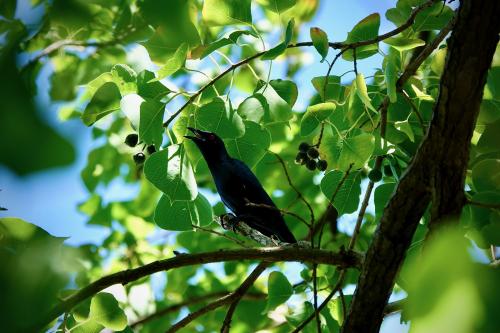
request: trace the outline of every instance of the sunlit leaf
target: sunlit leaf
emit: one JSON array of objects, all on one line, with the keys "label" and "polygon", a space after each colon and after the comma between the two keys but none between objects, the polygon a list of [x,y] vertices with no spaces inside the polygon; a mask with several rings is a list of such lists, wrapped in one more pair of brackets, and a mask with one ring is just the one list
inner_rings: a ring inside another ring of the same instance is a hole
[{"label": "sunlit leaf", "polygon": [[286,29],[284,41],[279,44],[273,48],[269,50],[263,55],[261,57],[262,60],[273,60],[280,55],[285,51],[290,42],[292,37],[294,24],[294,20],[293,19],[289,21]]},{"label": "sunlit leaf", "polygon": [[307,136],[313,132],[321,123],[323,121],[328,118],[335,109],[336,107],[335,103],[327,102],[326,103],[322,103],[314,105],[308,107],[304,115],[301,120],[301,136]]},{"label": "sunlit leaf", "polygon": [[293,293],[293,289],[290,283],[284,274],[278,271],[274,271],[269,274],[268,283],[268,301],[265,312],[267,312],[275,308],[279,305],[283,303],[290,298]]},{"label": "sunlit leaf", "polygon": [[[378,33],[380,25],[380,16],[377,12],[366,17],[355,25],[351,31],[349,32],[345,43],[353,43],[372,39],[378,36]],[[356,48],[356,59],[363,59],[373,55],[378,52],[378,43],[373,43],[373,44],[362,46]],[[342,58],[350,61],[354,60],[354,55],[352,50],[348,50],[342,54]]]},{"label": "sunlit leaf", "polygon": [[120,104],[121,96],[120,92],[115,83],[111,82],[105,83],[97,90],[92,99],[85,109],[81,117],[85,125],[89,126],[107,115],[120,109]]},{"label": "sunlit leaf", "polygon": [[154,81],[160,80],[173,74],[179,70],[183,66],[186,59],[187,54],[188,50],[188,43],[182,43],[172,56],[167,60],[163,67],[161,67],[157,73],[158,77]]},{"label": "sunlit leaf", "polygon": [[202,226],[212,223],[212,209],[206,198],[203,195],[199,194],[194,201],[180,200],[172,201],[165,195],[163,195],[157,205],[154,215],[154,219],[156,224],[163,229],[181,231],[188,230],[192,230],[192,224]]},{"label": "sunlit leaf", "polygon": [[218,97],[196,109],[194,116],[196,128],[216,133],[222,138],[228,138],[241,137],[245,132],[245,126],[239,114],[231,108],[226,106],[226,103],[220,98]]},{"label": "sunlit leaf", "polygon": [[267,149],[271,143],[271,137],[269,132],[258,124],[251,121],[244,121],[245,129],[245,134],[241,137],[226,140],[226,147],[231,156],[245,162],[248,166],[253,167],[265,154]]},{"label": "sunlit leaf", "polygon": [[172,200],[194,200],[198,194],[197,187],[192,168],[181,150],[181,146],[177,145],[171,145],[166,148],[149,156],[144,165],[144,174],[148,180]]},{"label": "sunlit leaf", "polygon": [[203,6],[202,15],[203,19],[207,24],[209,26],[222,26],[236,24],[252,24],[251,5],[251,0],[245,0],[236,1],[226,0],[205,0]]},{"label": "sunlit leaf", "polygon": [[395,49],[401,52],[410,50],[415,48],[421,46],[425,45],[425,42],[422,40],[417,38],[397,37],[389,37],[391,38],[384,39],[383,42],[390,45]]},{"label": "sunlit leaf", "polygon": [[321,29],[316,27],[312,27],[310,30],[310,36],[313,43],[313,45],[317,51],[322,57],[321,63],[322,62],[323,62],[327,56],[328,54],[329,49],[328,38],[327,34],[322,30]]},{"label": "sunlit leaf", "polygon": [[348,214],[356,211],[359,204],[359,199],[361,192],[361,177],[359,172],[351,172],[344,181],[340,187],[338,187],[346,173],[336,170],[326,174],[321,181],[321,189],[326,198],[330,201],[335,193],[335,198],[332,205],[337,209],[339,216],[343,214]]},{"label": "sunlit leaf", "polygon": [[117,331],[123,330],[127,324],[127,318],[123,310],[119,307],[118,303],[115,298],[111,294],[102,292],[95,295],[92,299],[90,307],[90,311],[89,318],[107,328]]},{"label": "sunlit leaf", "polygon": [[360,134],[360,135],[348,138],[343,141],[342,148],[339,159],[338,164],[338,168],[344,171],[348,169],[351,164],[353,170],[363,167],[365,163],[369,160],[374,150],[375,146],[374,142],[375,142],[374,136],[370,134]]}]

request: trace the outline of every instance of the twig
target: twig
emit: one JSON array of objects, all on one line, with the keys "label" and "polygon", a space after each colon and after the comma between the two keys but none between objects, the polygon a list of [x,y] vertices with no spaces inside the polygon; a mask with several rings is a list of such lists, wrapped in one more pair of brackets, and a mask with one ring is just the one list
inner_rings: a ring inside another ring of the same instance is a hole
[{"label": "twig", "polygon": [[[218,297],[222,297],[231,293],[228,291],[223,291],[219,292],[215,292],[200,296],[194,297],[176,304],[166,307],[155,312],[137,321],[128,325],[132,328],[143,325],[149,322],[160,318],[165,315],[179,310],[184,307],[200,303],[206,300],[212,299]],[[246,293],[243,297],[253,300],[258,300],[263,299],[267,297],[267,295],[263,293]]]},{"label": "twig", "polygon": [[313,227],[315,218],[314,216],[314,212],[311,206],[308,201],[307,201],[303,195],[292,182],[284,161],[281,156],[277,153],[270,151],[268,152],[270,152],[276,157],[282,166],[283,169],[289,185],[296,193],[300,200],[304,202],[308,209],[309,210],[311,222],[310,221],[311,227]]},{"label": "twig", "polygon": [[[204,314],[224,305],[236,302],[237,303],[246,292],[253,284],[260,275],[270,264],[268,263],[260,263],[250,274],[245,280],[235,291],[230,294],[219,299],[196,311],[188,315],[167,330],[166,333],[173,333],[184,327],[197,318]],[[229,318],[229,324],[231,318]],[[224,326],[226,323],[224,320]]]},{"label": "twig", "polygon": [[484,208],[495,209],[500,209],[500,203],[483,203],[470,200],[467,200],[467,204],[468,204]]},{"label": "twig", "polygon": [[412,109],[415,113],[417,117],[422,130],[425,135],[425,133],[426,129],[424,124],[423,119],[418,109],[411,99],[407,92],[403,89],[401,90],[402,94],[410,105]]},{"label": "twig", "polygon": [[227,235],[211,229],[206,228],[192,224],[192,227],[199,230],[217,235],[227,239],[241,246],[247,248],[251,248],[242,241]]},{"label": "twig", "polygon": [[406,302],[406,299],[400,299],[402,300],[395,301],[387,304],[384,310],[384,316],[389,315],[393,313],[401,311]]},{"label": "twig", "polygon": [[[321,333],[321,324],[319,316],[318,307],[318,302],[317,275],[317,264],[313,264],[313,277],[312,275],[313,283],[313,298],[314,314],[315,314],[317,333]],[[321,247],[319,243],[318,248]]]},{"label": "twig", "polygon": [[356,48],[353,48],[353,63],[354,69],[353,69],[356,76],[358,75],[357,65]]},{"label": "twig", "polygon": [[[333,207],[333,203],[337,194],[347,178],[353,166],[353,163],[351,163],[346,171],[344,175],[337,186],[333,194],[332,193],[332,197],[329,201],[329,202]],[[320,248],[322,236],[323,235],[323,231],[324,223],[320,230],[319,238],[318,242],[319,246]]]},{"label": "twig", "polygon": [[[336,284],[330,293],[325,299],[319,306],[316,312],[321,312],[322,310],[328,303],[333,297],[337,291],[341,286],[344,278],[345,272],[345,270],[341,270],[339,274],[339,278]],[[315,313],[311,315],[294,329],[291,333],[297,333],[301,332],[304,327],[314,318],[315,318]]]},{"label": "twig", "polygon": [[289,215],[295,218],[303,223],[309,228],[311,227],[309,223],[303,218],[299,215],[293,212],[285,210],[280,209],[274,206],[272,206],[265,204],[257,204],[249,202],[245,204],[247,205],[246,206],[252,207],[265,208],[267,209],[276,211],[281,213],[285,215]]},{"label": "twig", "polygon": [[342,322],[344,321],[347,314],[347,310],[344,295],[342,289],[343,288],[338,288],[339,296],[341,303],[343,316],[342,317]]},{"label": "twig", "polygon": [[225,317],[223,324],[221,328],[221,333],[229,333],[232,317],[237,306],[240,301],[246,293],[247,291],[260,274],[267,268],[271,265],[269,264],[271,263],[261,262],[252,272],[249,276],[238,289],[234,292],[235,298],[230,305]]}]

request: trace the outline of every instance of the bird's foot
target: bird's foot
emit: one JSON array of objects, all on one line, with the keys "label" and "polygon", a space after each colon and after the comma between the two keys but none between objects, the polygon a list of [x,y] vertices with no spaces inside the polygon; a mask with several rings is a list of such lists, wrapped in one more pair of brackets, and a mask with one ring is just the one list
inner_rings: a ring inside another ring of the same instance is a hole
[{"label": "bird's foot", "polygon": [[221,226],[226,230],[231,230],[234,232],[236,232],[236,227],[237,225],[240,221],[240,219],[233,214],[229,213],[228,214],[224,214],[220,216],[219,217],[221,222]]}]

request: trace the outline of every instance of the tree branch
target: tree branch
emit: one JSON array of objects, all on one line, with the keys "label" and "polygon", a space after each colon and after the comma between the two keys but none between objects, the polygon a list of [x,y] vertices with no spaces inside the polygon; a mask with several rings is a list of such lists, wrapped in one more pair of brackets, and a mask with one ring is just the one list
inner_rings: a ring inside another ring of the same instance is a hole
[{"label": "tree branch", "polygon": [[[399,27],[391,31],[368,40],[351,43],[347,43],[333,42],[329,43],[329,47],[336,49],[342,49],[341,53],[347,50],[367,45],[374,44],[396,35],[410,27],[413,23],[418,13],[440,0],[430,0],[415,8],[406,22]],[[255,54],[232,65],[218,75],[212,80],[202,87],[194,94],[175,112],[164,122],[163,126],[168,127],[171,122],[185,109],[202,93],[208,88],[212,86],[227,74],[233,71],[237,68],[248,63],[253,60],[260,57],[268,51],[264,50]],[[292,48],[308,46],[313,46],[312,40],[311,42],[301,42],[288,45],[287,48]]]},{"label": "tree branch", "polygon": [[[393,288],[395,278],[419,222],[432,198],[434,216],[454,216],[460,201],[460,195],[463,191],[463,183],[469,155],[470,141],[478,113],[487,71],[492,59],[498,40],[498,17],[500,13],[500,3],[496,1],[464,0],[460,6],[456,27],[453,32],[449,43],[447,59],[440,86],[440,93],[427,134],[406,172],[402,176],[396,189],[385,208],[381,220],[368,251],[349,312],[341,332],[378,332],[382,321],[385,306]],[[439,44],[438,38],[444,38],[454,22],[452,21],[431,44]],[[441,195],[442,199],[452,199],[454,204],[439,205],[440,200],[435,201]],[[399,88],[412,73],[405,74],[398,81]],[[433,50],[425,49],[416,59],[422,59]],[[415,71],[419,66],[407,66]],[[431,194],[433,188],[441,194]],[[460,190],[453,190],[457,186]]]},{"label": "tree branch", "polygon": [[[189,299],[170,306],[166,307],[155,312],[141,319],[128,325],[132,328],[143,325],[149,322],[160,318],[170,313],[175,312],[179,310],[184,307],[200,303],[204,301],[218,297],[228,296],[231,293],[228,291],[223,291],[219,292],[215,292],[200,296],[194,297]],[[242,298],[253,300],[258,300],[265,299],[268,295],[264,293],[246,293]]]},{"label": "tree branch", "polygon": [[240,286],[234,293],[234,299],[231,303],[229,308],[227,312],[221,328],[221,333],[229,333],[232,317],[237,306],[240,301],[246,293],[253,283],[264,271],[266,269],[270,266],[271,263],[261,262],[252,272],[249,276]]},{"label": "tree branch", "polygon": [[[269,265],[269,263],[260,263],[250,274],[245,280],[235,291],[230,294],[219,299],[196,311],[188,315],[181,320],[165,332],[168,333],[173,333],[184,327],[194,320],[202,315],[218,308],[224,305],[232,303],[232,304],[237,303],[246,292],[253,284],[255,281]],[[226,323],[225,320],[221,331],[223,330]],[[226,329],[229,330],[229,325]],[[229,323],[231,318],[229,317]]]},{"label": "tree branch", "polygon": [[[408,79],[413,75],[423,62],[441,42],[451,30],[454,24],[454,19],[452,19],[448,25],[437,35],[433,42],[427,45],[415,59],[412,63],[408,64],[403,73],[399,78],[397,82],[397,88],[399,92]],[[349,247],[353,249],[366,208],[374,183],[370,180],[363,202],[362,207],[359,212],[354,233],[349,245]],[[390,101],[387,95],[382,102],[378,109],[381,115],[380,126],[381,137],[384,138],[386,133],[387,117],[387,112]],[[318,308],[319,313],[324,308],[333,297],[342,284],[345,273],[345,271],[341,270],[337,284]],[[310,322],[314,318],[314,314],[312,314],[293,332],[298,332]],[[383,156],[377,156],[375,163],[375,167],[380,169],[383,158]],[[380,256],[380,260],[384,260],[384,258]],[[370,191],[367,190],[371,187]]]},{"label": "tree branch", "polygon": [[250,249],[224,250],[193,254],[182,254],[175,257],[154,262],[137,268],[125,270],[112,274],[103,277],[83,288],[56,305],[51,309],[47,313],[40,322],[32,323],[31,328],[26,331],[38,331],[62,314],[68,311],[81,302],[108,287],[115,284],[126,284],[157,272],[164,271],[187,266],[229,261],[258,260],[267,262],[290,261],[306,262],[333,265],[337,265],[341,267],[361,267],[362,255],[358,253],[342,251],[337,253],[317,249],[303,248],[298,248],[294,246],[281,247]]}]

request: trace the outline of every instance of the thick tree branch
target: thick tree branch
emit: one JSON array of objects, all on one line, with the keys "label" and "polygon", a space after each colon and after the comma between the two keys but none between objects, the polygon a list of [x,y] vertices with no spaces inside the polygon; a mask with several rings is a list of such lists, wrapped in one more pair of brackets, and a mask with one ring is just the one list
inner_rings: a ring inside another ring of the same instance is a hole
[{"label": "thick tree branch", "polygon": [[[434,109],[433,118],[426,136],[407,170],[403,175],[384,212],[367,254],[347,319],[342,329],[343,332],[378,332],[382,321],[384,309],[393,287],[395,278],[419,222],[432,197],[433,203],[432,214],[436,222],[458,214],[465,200],[461,197],[471,138],[478,112],[487,72],[498,41],[500,6],[499,1],[477,0],[465,0],[461,2],[456,26],[450,39],[446,64],[441,81],[439,97]],[[423,51],[417,59],[425,56]]]},{"label": "thick tree branch", "polygon": [[287,247],[281,247],[250,249],[224,250],[194,254],[182,254],[173,258],[156,261],[146,265],[133,269],[126,270],[105,276],[78,291],[53,307],[48,312],[40,322],[32,323],[31,329],[25,331],[37,331],[44,327],[59,316],[68,311],[81,302],[108,287],[115,284],[126,284],[157,272],[162,271],[166,271],[180,267],[227,261],[258,260],[267,262],[292,261],[315,263],[333,265],[337,265],[340,267],[361,267],[362,255],[358,253],[342,251],[338,253],[316,249],[304,248],[299,248],[292,246]]},{"label": "thick tree branch", "polygon": [[[403,86],[409,78],[413,75],[423,62],[439,45],[452,29],[454,22],[453,18],[450,23],[437,35],[435,39],[424,48],[412,63],[408,64],[403,73],[399,78],[397,82],[397,87],[398,91],[401,91]],[[358,216],[353,237],[350,242],[349,248],[354,248],[355,243],[368,202],[374,183],[370,181]],[[390,102],[389,98],[387,95],[382,102],[378,109],[381,115],[380,128],[380,133],[382,138],[385,138],[387,121],[387,113]],[[336,285],[318,308],[319,313],[324,308],[333,297],[341,286],[346,271],[342,270],[339,275],[339,280]],[[314,318],[314,314],[312,314],[293,332],[298,332],[310,322]],[[383,160],[383,156],[377,156],[375,163],[375,168],[380,169]]]}]

